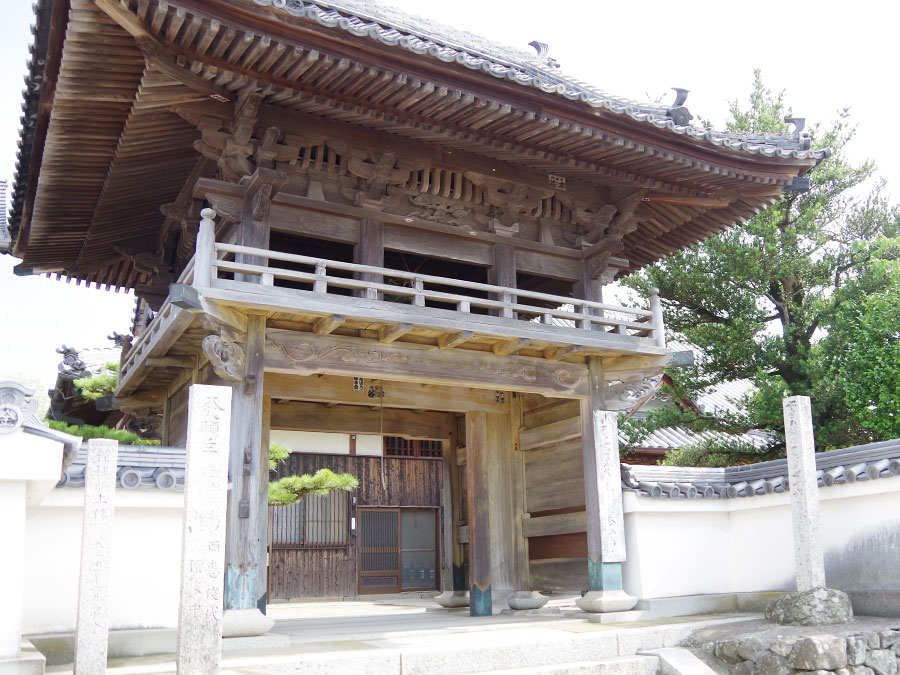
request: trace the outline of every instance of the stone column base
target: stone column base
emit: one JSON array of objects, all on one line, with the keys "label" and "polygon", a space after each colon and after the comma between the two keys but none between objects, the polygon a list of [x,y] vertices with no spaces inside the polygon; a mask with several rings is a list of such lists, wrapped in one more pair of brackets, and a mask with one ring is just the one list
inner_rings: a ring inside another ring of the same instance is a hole
[{"label": "stone column base", "polygon": [[242,637],[249,637],[262,635],[271,630],[274,625],[274,620],[261,613],[257,608],[250,609],[228,609],[223,612],[222,634],[223,638]]},{"label": "stone column base", "polygon": [[620,612],[629,610],[633,608],[637,602],[637,598],[629,595],[623,590],[591,590],[584,596],[576,601],[576,605],[582,610],[586,612],[596,613],[605,612]]},{"label": "stone column base", "polygon": [[37,650],[29,640],[22,639],[20,649],[17,656],[0,656],[0,673],[14,673],[17,675],[44,675],[46,660],[43,654]]},{"label": "stone column base", "polygon": [[464,590],[447,590],[434,598],[437,603],[442,607],[450,609],[454,608],[469,607],[469,592]]},{"label": "stone column base", "polygon": [[532,610],[541,608],[548,602],[549,598],[536,591],[515,591],[508,599],[508,603],[511,609],[516,610]]}]

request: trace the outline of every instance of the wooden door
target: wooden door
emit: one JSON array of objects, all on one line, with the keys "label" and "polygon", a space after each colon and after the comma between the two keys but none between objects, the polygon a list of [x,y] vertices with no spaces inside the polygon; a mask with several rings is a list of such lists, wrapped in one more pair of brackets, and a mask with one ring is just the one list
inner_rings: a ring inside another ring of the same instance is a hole
[{"label": "wooden door", "polygon": [[437,536],[437,509],[395,508],[359,508],[358,513],[358,526],[359,574],[358,593],[365,594],[433,590],[438,587],[439,575]]}]

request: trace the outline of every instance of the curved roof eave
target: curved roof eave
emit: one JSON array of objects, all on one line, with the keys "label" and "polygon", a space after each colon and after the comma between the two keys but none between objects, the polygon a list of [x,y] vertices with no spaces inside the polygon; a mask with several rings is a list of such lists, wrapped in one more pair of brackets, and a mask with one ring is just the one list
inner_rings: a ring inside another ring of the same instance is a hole
[{"label": "curved roof eave", "polygon": [[506,47],[470,33],[401,12],[397,9],[368,0],[252,0],[256,5],[279,9],[294,17],[314,21],[324,27],[343,30],[357,37],[368,37],[388,46],[402,48],[421,56],[428,56],[449,64],[453,63],[550,94],[616,114],[728,150],[763,156],[769,158],[821,161],[830,155],[829,149],[811,149],[808,133],[777,134],[744,134],[712,130],[688,124],[679,124],[670,116],[669,109],[613,96],[588,84],[560,73],[550,60]]}]

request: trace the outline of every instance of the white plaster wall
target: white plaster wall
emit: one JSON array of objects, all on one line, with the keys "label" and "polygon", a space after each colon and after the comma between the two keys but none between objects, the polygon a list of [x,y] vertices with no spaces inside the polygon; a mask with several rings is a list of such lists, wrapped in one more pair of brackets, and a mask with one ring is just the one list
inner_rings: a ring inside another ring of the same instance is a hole
[{"label": "white plaster wall", "polygon": [[[270,442],[278,443],[290,448],[292,452],[299,452],[317,454],[349,454],[350,440],[350,434],[285,430],[270,430]],[[382,445],[381,436],[375,435],[357,435],[356,448],[357,455],[365,455],[380,456],[382,452]]]},{"label": "white plaster wall", "polygon": [[[794,557],[789,497],[786,493],[724,500],[651,499],[628,492],[624,495],[627,556],[622,578],[627,592],[641,598],[656,598],[689,595],[794,589]],[[826,558],[826,574],[829,585],[848,590],[869,589],[900,590],[900,566],[896,562],[900,553],[900,477],[820,488],[821,531]]]},{"label": "white plaster wall", "polygon": [[[116,508],[111,559],[110,628],[175,627],[177,622],[183,507],[183,493],[157,490],[123,490],[116,490]],[[26,517],[24,633],[30,634],[73,631],[75,626],[83,508],[83,489],[57,488],[39,505],[28,508]]]}]

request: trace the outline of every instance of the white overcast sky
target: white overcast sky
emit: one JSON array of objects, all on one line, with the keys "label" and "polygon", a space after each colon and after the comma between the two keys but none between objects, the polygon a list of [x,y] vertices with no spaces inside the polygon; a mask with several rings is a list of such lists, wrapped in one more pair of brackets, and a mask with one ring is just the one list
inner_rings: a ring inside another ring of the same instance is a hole
[{"label": "white overcast sky", "polygon": [[[848,106],[859,131],[849,156],[856,161],[874,158],[895,202],[900,198],[900,151],[894,122],[900,109],[900,88],[898,84],[900,5],[889,0],[850,2],[661,2],[646,0],[628,2],[507,0],[393,0],[392,5],[524,49],[532,39],[548,43],[562,70],[619,97],[672,100],[671,86],[691,89],[687,105],[694,114],[723,126],[729,100],[746,101],[754,68],[761,68],[765,83],[774,90],[785,90],[794,115],[806,117],[809,124],[830,122],[838,110]],[[63,343],[77,347],[108,346],[107,334],[128,331],[134,296],[84,288],[45,278],[12,276],[13,259],[0,255],[0,377],[17,376],[52,384],[60,357],[54,350]],[[0,40],[0,177],[12,181],[19,124],[21,97],[32,22],[31,0],[5,0]]]}]

